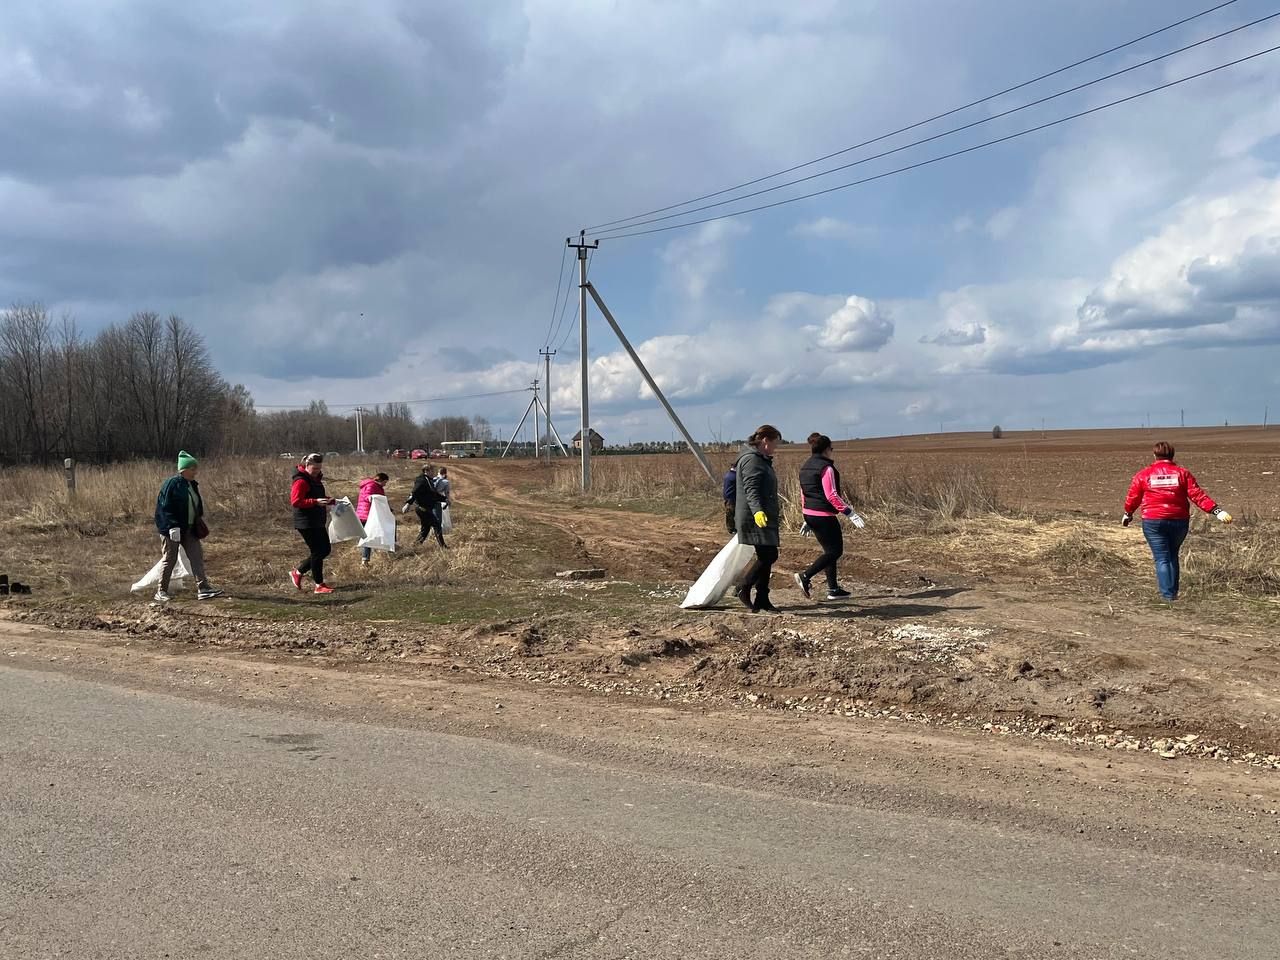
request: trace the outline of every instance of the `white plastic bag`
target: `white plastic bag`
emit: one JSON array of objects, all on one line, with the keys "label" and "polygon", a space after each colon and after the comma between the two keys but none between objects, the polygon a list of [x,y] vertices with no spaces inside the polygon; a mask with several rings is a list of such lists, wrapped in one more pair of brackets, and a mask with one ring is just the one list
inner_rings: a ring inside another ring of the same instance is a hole
[{"label": "white plastic bag", "polygon": [[369,501],[369,513],[364,525],[364,537],[357,546],[390,552],[394,552],[396,545],[396,518],[385,495],[372,495]]},{"label": "white plastic bag", "polygon": [[362,539],[365,535],[364,529],[355,513],[355,510],[349,499],[344,497],[336,502],[331,509],[328,529],[330,542],[335,543]]},{"label": "white plastic bag", "polygon": [[747,569],[755,555],[754,546],[740,544],[736,533],[716,556],[690,589],[681,605],[685,609],[710,607],[717,604]]},{"label": "white plastic bag", "polygon": [[[184,547],[179,546],[177,563],[171,578],[171,589],[182,589],[185,578],[192,575],[189,561]],[[161,579],[164,562],[163,556],[142,578],[131,586],[131,592],[137,592],[158,586]]]},{"label": "white plastic bag", "polygon": [[442,533],[448,533],[452,531],[453,527],[450,508],[447,505],[442,507],[441,516],[441,527]]}]

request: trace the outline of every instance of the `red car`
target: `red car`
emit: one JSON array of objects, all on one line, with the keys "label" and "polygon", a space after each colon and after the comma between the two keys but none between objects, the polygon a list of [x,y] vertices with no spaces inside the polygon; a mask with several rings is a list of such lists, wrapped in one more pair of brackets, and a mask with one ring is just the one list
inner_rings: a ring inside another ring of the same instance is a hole
[{"label": "red car", "polygon": [[422,449],[414,449],[410,455],[410,459],[415,460],[421,460],[428,459],[428,452]]}]

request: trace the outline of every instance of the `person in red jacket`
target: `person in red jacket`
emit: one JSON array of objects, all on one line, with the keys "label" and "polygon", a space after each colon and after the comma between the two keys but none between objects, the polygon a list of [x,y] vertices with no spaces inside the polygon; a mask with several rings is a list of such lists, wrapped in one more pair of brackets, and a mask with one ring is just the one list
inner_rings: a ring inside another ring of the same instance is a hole
[{"label": "person in red jacket", "polygon": [[1221,522],[1230,523],[1233,519],[1200,486],[1190,471],[1174,463],[1174,446],[1162,440],[1154,445],[1155,462],[1134,476],[1125,502],[1122,525],[1127,527],[1132,521],[1135,510],[1142,504],[1142,529],[1154,557],[1158,587],[1165,601],[1178,599],[1180,572],[1179,553],[1189,529],[1191,503],[1208,513],[1213,513]]},{"label": "person in red jacket", "polygon": [[327,495],[323,482],[323,454],[311,453],[297,468],[291,480],[290,501],[293,511],[294,525],[309,549],[309,556],[296,568],[290,571],[290,580],[298,590],[302,590],[302,578],[309,573],[315,581],[315,594],[329,594],[334,592],[324,579],[324,561],[332,552],[327,528],[328,510],[336,501]]}]

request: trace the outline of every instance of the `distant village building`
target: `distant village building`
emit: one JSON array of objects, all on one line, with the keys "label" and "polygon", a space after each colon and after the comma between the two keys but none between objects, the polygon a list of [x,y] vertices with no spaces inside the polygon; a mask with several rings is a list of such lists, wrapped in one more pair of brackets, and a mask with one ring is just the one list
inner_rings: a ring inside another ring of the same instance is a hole
[{"label": "distant village building", "polygon": [[[592,428],[589,431],[591,452],[596,453],[600,452],[604,449],[605,443],[604,438]],[[575,450],[581,450],[582,446],[582,433],[580,431],[573,436],[572,445]]]}]

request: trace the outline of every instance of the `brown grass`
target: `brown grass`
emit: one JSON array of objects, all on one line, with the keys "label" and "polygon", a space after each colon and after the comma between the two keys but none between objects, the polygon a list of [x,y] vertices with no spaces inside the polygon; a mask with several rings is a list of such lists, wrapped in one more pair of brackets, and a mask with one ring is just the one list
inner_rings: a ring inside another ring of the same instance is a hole
[{"label": "brown grass", "polygon": [[[0,572],[65,593],[105,593],[119,596],[158,559],[160,542],[153,521],[157,490],[174,469],[168,463],[142,462],[79,469],[76,496],[68,497],[61,469],[18,468],[0,474]],[[417,527],[415,515],[398,516],[398,550],[391,554],[375,552],[371,567],[361,568],[355,542],[336,544],[327,566],[337,583],[363,582],[411,587],[476,582],[500,572],[504,576],[546,575],[555,565],[555,557],[573,549],[553,528],[523,521],[498,509],[461,503],[454,507],[456,529],[448,538],[451,550],[442,552],[434,544],[413,548]],[[284,584],[289,571],[306,553],[292,525],[287,500],[289,465],[286,461],[230,458],[201,465],[201,488],[211,535],[205,546],[210,576],[215,582],[252,586]],[[369,464],[334,464],[326,480],[331,496],[356,498],[356,483]],[[396,466],[402,474],[389,491],[394,507],[417,468]]]},{"label": "brown grass", "polygon": [[[896,522],[928,523],[1003,512],[999,488],[991,474],[977,463],[964,463],[908,474],[880,476],[872,463],[866,463],[859,476],[847,470],[842,475],[851,504],[865,516],[892,515]],[[712,482],[689,454],[656,455],[596,458],[592,466],[592,489],[589,501],[607,502],[698,501],[710,507],[721,502],[720,478],[737,456],[714,453],[710,458],[718,475]],[[803,521],[798,471],[806,456],[790,450],[775,457],[784,524],[797,529]],[[575,462],[559,462],[550,485],[554,495],[578,499],[579,467]]]}]

